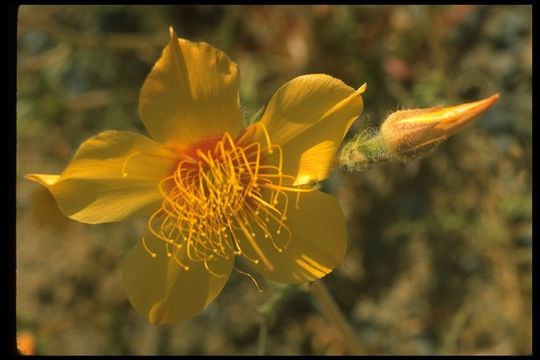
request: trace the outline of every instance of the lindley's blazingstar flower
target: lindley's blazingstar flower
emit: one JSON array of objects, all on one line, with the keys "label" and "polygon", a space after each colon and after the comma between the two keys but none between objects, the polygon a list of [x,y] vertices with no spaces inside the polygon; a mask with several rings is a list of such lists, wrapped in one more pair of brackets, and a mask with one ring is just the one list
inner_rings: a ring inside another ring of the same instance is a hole
[{"label": "lindley's blazingstar flower", "polygon": [[273,96],[259,122],[245,128],[239,102],[239,82],[237,66],[226,54],[205,43],[196,43],[178,38],[171,28],[169,42],[140,90],[139,112],[146,128],[154,140],[138,134],[120,131],[105,131],[89,139],[82,144],[63,173],[59,175],[31,174],[28,178],[39,182],[52,192],[61,210],[72,219],[91,224],[117,221],[145,214],[149,217],[146,233],[123,261],[123,276],[129,301],[154,324],[182,321],[198,314],[220,293],[235,265],[235,257],[245,258],[250,266],[268,279],[285,283],[302,283],[322,278],[340,264],[346,249],[345,219],[335,199],[314,189],[312,184],[327,177],[336,151],[349,127],[360,114],[363,107],[361,94],[365,87],[356,90],[327,75],[318,74],[297,77],[284,85]]},{"label": "lindley's blazingstar flower", "polygon": [[436,107],[425,109],[403,110],[392,113],[383,123],[381,127],[381,133],[384,143],[388,150],[401,155],[406,155],[411,152],[418,153],[424,152],[439,144],[469,124],[478,116],[494,104],[499,98],[499,93],[488,98],[478,101],[445,108],[440,107]]}]

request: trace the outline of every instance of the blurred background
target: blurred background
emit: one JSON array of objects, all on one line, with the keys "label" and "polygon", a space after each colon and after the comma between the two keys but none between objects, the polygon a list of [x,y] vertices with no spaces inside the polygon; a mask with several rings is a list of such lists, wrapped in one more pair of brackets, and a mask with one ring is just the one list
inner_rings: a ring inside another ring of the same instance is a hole
[{"label": "blurred background", "polygon": [[[168,39],[168,26],[172,24],[180,37],[207,42],[225,51],[240,66],[241,96],[246,116],[252,115],[269,100],[275,89],[294,77],[305,73],[327,73],[356,88],[367,81],[364,112],[349,135],[363,126],[376,127],[392,110],[458,104],[501,93],[500,101],[473,124],[418,161],[402,164],[388,164],[360,173],[335,172],[322,189],[338,197],[349,223],[349,248],[344,264],[323,280],[357,336],[364,354],[528,354],[532,352],[531,318],[532,200],[531,196],[532,62],[532,6],[337,6],[21,6],[18,17],[17,110],[17,325],[21,340],[36,354],[256,354],[261,315],[259,310],[276,290],[262,281],[263,293],[259,294],[249,279],[235,273],[221,295],[199,316],[183,323],[155,328],[135,312],[126,299],[119,270],[120,261],[144,231],[145,218],[116,224],[83,225],[63,217],[49,192],[22,177],[25,173],[60,173],[82,141],[103,130],[116,129],[146,133],[136,110],[139,89]],[[310,293],[299,289],[288,292],[270,318],[266,348],[268,354],[348,354],[348,350],[339,332],[324,316]]]}]

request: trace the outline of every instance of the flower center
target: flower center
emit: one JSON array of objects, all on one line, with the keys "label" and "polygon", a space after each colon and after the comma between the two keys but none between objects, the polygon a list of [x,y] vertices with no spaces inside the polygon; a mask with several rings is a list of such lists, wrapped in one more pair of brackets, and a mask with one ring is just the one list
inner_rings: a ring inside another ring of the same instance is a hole
[{"label": "flower center", "polygon": [[[240,255],[255,264],[262,262],[266,268],[272,270],[273,266],[267,258],[259,245],[259,241],[269,241],[278,252],[285,250],[292,236],[291,232],[286,223],[290,192],[296,192],[298,201],[300,192],[312,191],[312,189],[283,185],[286,180],[294,180],[293,176],[282,174],[283,154],[280,146],[271,143],[267,131],[262,127],[266,140],[263,144],[253,140],[255,126],[251,126],[235,140],[227,132],[221,138],[207,139],[195,144],[183,153],[183,157],[173,174],[160,182],[159,189],[164,199],[161,208],[152,215],[148,222],[148,229],[159,239],[165,242],[167,256],[174,258],[178,265],[186,270],[190,267],[176,256],[177,251],[182,247],[189,260],[203,262],[208,271],[219,277],[212,269],[211,263],[220,258],[229,259],[233,256]],[[151,256],[156,255],[144,244]],[[284,231],[286,236],[280,235]]]}]

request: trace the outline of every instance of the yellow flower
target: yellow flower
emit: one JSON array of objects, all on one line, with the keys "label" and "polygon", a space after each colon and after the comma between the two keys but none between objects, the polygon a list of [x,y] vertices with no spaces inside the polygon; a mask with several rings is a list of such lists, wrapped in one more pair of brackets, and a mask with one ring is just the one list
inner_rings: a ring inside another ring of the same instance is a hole
[{"label": "yellow flower", "polygon": [[479,115],[495,103],[499,98],[499,93],[488,98],[478,101],[445,108],[437,107],[425,109],[419,109],[398,111],[390,115],[383,123],[381,127],[381,133],[384,143],[388,150],[401,155],[406,155],[411,152],[416,153],[425,151],[442,142],[452,135],[457,132],[470,123]]},{"label": "yellow flower", "polygon": [[21,331],[23,332],[17,332],[17,337],[16,341],[17,343],[17,347],[21,355],[35,355],[35,339],[31,332]]},{"label": "yellow flower", "polygon": [[72,219],[91,224],[119,221],[134,216],[149,215],[146,233],[122,262],[123,275],[128,298],[135,308],[155,324],[181,321],[197,315],[220,293],[234,267],[235,256],[243,257],[251,267],[267,278],[281,283],[299,283],[313,281],[326,275],[339,265],[346,251],[346,229],[344,216],[334,198],[314,189],[312,184],[328,177],[334,155],[346,132],[364,108],[361,94],[365,87],[356,90],[327,75],[319,74],[300,76],[288,82],[274,94],[259,122],[244,129],[239,99],[239,78],[236,64],[224,53],[205,43],[197,43],[178,38],[171,27],[170,41],[144,83],[140,93],[139,111],[146,128],[154,140],[138,134],[120,131],[105,131],[85,141],[61,175],[32,174],[27,177],[44,185],[52,192],[61,210]]}]

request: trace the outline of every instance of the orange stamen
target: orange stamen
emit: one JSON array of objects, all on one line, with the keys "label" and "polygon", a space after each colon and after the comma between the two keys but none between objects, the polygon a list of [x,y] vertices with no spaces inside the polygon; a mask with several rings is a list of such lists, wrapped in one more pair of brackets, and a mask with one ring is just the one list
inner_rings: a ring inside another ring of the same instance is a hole
[{"label": "orange stamen", "polygon": [[[163,198],[161,208],[148,219],[148,228],[153,237],[164,242],[165,253],[183,269],[188,270],[187,264],[176,257],[177,250],[183,247],[188,261],[201,262],[210,274],[219,277],[226,275],[216,273],[212,264],[219,259],[229,259],[236,254],[255,264],[261,263],[269,270],[275,269],[264,250],[263,242],[269,242],[278,253],[284,251],[292,238],[292,233],[287,224],[287,212],[290,201],[288,197],[292,192],[298,196],[314,189],[283,185],[292,183],[295,177],[283,173],[283,151],[279,145],[272,144],[267,130],[261,125],[264,136],[264,143],[248,141],[255,132],[248,128],[235,141],[228,132],[219,138],[205,139],[186,150],[173,173],[159,182],[159,190]],[[153,258],[157,255],[146,246],[147,239],[143,239],[144,248]],[[284,229],[287,235],[280,235]]]}]

